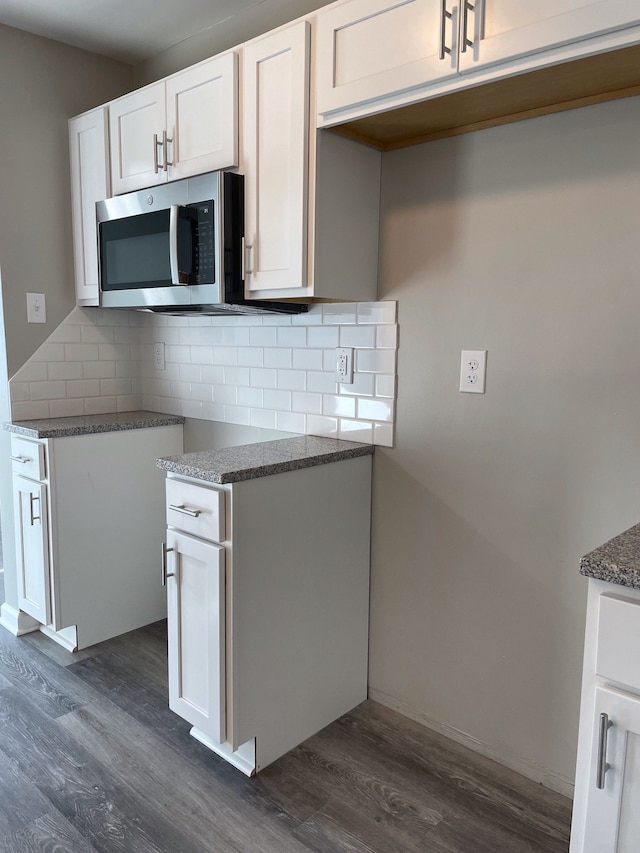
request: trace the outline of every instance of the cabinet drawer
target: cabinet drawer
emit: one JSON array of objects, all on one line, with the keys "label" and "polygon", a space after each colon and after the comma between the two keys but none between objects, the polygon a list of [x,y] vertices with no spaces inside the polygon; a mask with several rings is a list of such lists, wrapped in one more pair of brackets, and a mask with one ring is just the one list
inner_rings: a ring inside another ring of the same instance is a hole
[{"label": "cabinet drawer", "polygon": [[628,685],[634,688],[640,689],[640,601],[615,595],[604,594],[600,596],[599,609],[596,661],[596,674],[602,678]]},{"label": "cabinet drawer", "polygon": [[46,476],[45,453],[45,448],[42,444],[12,435],[11,440],[11,452],[12,468],[13,472],[25,477],[36,480],[43,480]]},{"label": "cabinet drawer", "polygon": [[166,485],[166,500],[167,524],[171,526],[205,539],[221,542],[225,539],[225,514],[224,491],[210,488],[168,478]]}]

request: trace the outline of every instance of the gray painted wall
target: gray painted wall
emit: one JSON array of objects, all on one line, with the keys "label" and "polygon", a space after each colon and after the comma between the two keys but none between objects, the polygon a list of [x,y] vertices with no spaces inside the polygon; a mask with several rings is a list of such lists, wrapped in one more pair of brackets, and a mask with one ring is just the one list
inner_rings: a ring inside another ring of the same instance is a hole
[{"label": "gray painted wall", "polygon": [[[640,147],[640,97],[546,117],[394,152],[383,157],[380,299],[398,299],[400,331],[396,449],[375,451],[370,685],[374,693],[412,716],[474,740],[489,753],[557,787],[574,778],[586,582],[578,573],[579,556],[640,520],[640,397],[638,349],[640,318]],[[485,396],[458,393],[460,350],[488,349],[487,388]]]},{"label": "gray painted wall", "polygon": [[[2,163],[0,167],[0,266],[3,292],[1,301],[3,326],[0,342],[3,352],[0,361],[0,413],[5,421],[9,416],[7,380],[21,367],[75,305],[67,119],[132,88],[132,69],[128,66],[46,39],[0,25],[0,103],[2,107]],[[0,430],[0,517],[2,521],[6,574],[6,600],[14,607],[17,603],[14,574],[10,569],[14,552],[10,472],[8,468],[9,434]],[[26,324],[26,292],[46,293],[47,320],[45,324]]]}]

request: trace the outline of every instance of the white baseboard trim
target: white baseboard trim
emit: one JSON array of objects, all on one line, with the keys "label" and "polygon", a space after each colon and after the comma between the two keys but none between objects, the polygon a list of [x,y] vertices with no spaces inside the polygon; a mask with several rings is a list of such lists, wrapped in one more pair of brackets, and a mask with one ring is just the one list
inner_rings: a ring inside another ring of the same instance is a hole
[{"label": "white baseboard trim", "polygon": [[569,798],[573,798],[574,788],[574,780],[507,751],[501,750],[451,726],[434,720],[403,702],[381,691],[369,687],[368,695],[370,699],[383,705],[468,748],[536,782]]},{"label": "white baseboard trim", "polygon": [[0,608],[0,625],[15,636],[21,636],[38,630],[41,624],[24,612],[14,608],[5,602]]},{"label": "white baseboard trim", "polygon": [[225,743],[221,744],[215,741],[195,726],[190,731],[190,735],[218,755],[248,776],[254,776],[256,772],[255,751],[255,739],[247,742],[234,751]]},{"label": "white baseboard trim", "polygon": [[49,626],[43,625],[39,625],[39,629],[44,635],[53,640],[70,652],[75,652],[77,649],[77,638],[75,626],[58,631],[56,631]]}]

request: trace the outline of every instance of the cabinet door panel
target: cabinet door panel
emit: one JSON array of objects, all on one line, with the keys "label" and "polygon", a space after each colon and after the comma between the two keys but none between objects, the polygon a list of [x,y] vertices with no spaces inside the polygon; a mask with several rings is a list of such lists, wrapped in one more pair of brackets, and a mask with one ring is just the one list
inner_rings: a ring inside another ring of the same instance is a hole
[{"label": "cabinet door panel", "polygon": [[[439,0],[352,0],[348,3],[319,13],[317,31],[318,55],[318,112],[322,115],[456,75],[457,30],[459,7],[457,0],[447,0],[447,10],[452,17],[442,18],[444,4]],[[449,49],[448,53],[442,50],[444,45]]]},{"label": "cabinet door panel", "polygon": [[[592,751],[591,775],[587,802],[584,853],[630,853],[637,850],[637,840],[640,835],[640,814],[637,803],[640,792],[640,698],[607,688],[596,688],[596,705]],[[596,786],[598,755],[598,741],[601,714],[606,714],[611,725],[607,732],[605,760],[609,766],[605,774],[604,788],[600,789]]]},{"label": "cabinet door panel", "polygon": [[111,196],[108,147],[108,112],[105,106],[86,114],[69,122],[72,199],[73,235],[77,303],[83,305],[97,305],[99,300],[98,265],[98,248],[95,203]]},{"label": "cabinet door panel", "polygon": [[247,296],[256,297],[256,292],[300,288],[306,285],[308,138],[309,40],[309,23],[303,22],[245,46],[244,52],[243,97],[243,169],[245,173],[247,262],[245,285]]},{"label": "cabinet door panel", "polygon": [[19,605],[21,609],[43,624],[50,624],[52,620],[51,607],[47,518],[47,491],[45,485],[33,482],[19,476],[14,476],[14,502],[16,546],[18,565]]},{"label": "cabinet door panel", "polygon": [[[165,83],[161,82],[145,88],[112,102],[109,107],[111,164],[113,194],[118,194],[158,184],[167,181],[167,174],[162,167],[164,163],[161,147],[157,147],[154,154],[154,134],[157,134],[161,143],[166,125],[165,94]],[[160,165],[156,172],[154,160],[156,154]]]},{"label": "cabinet door panel", "polygon": [[167,134],[172,141],[169,145],[169,179],[176,179],[238,165],[238,90],[237,57],[236,53],[229,53],[169,78],[166,85],[167,111]]},{"label": "cabinet door panel", "polygon": [[525,0],[479,0],[468,14],[468,35],[474,45],[461,54],[459,66],[462,73],[604,34],[640,23],[640,4],[635,0],[539,0],[535,3]]},{"label": "cabinet door panel", "polygon": [[224,548],[168,530],[167,539],[169,569],[167,582],[168,604],[168,638],[169,704],[171,709],[217,742],[224,742],[226,733],[225,704],[225,617]]}]

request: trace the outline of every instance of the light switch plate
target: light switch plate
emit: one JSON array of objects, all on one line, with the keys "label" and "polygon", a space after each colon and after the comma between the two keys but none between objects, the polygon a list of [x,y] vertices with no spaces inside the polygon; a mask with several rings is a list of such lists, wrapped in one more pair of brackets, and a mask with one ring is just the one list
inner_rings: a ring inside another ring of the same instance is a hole
[{"label": "light switch plate", "polygon": [[487,350],[477,351],[463,350],[461,354],[460,381],[460,392],[481,394],[485,393],[486,373],[486,364]]},{"label": "light switch plate", "polygon": [[27,323],[46,323],[46,307],[45,294],[39,293],[26,293],[27,305]]}]

